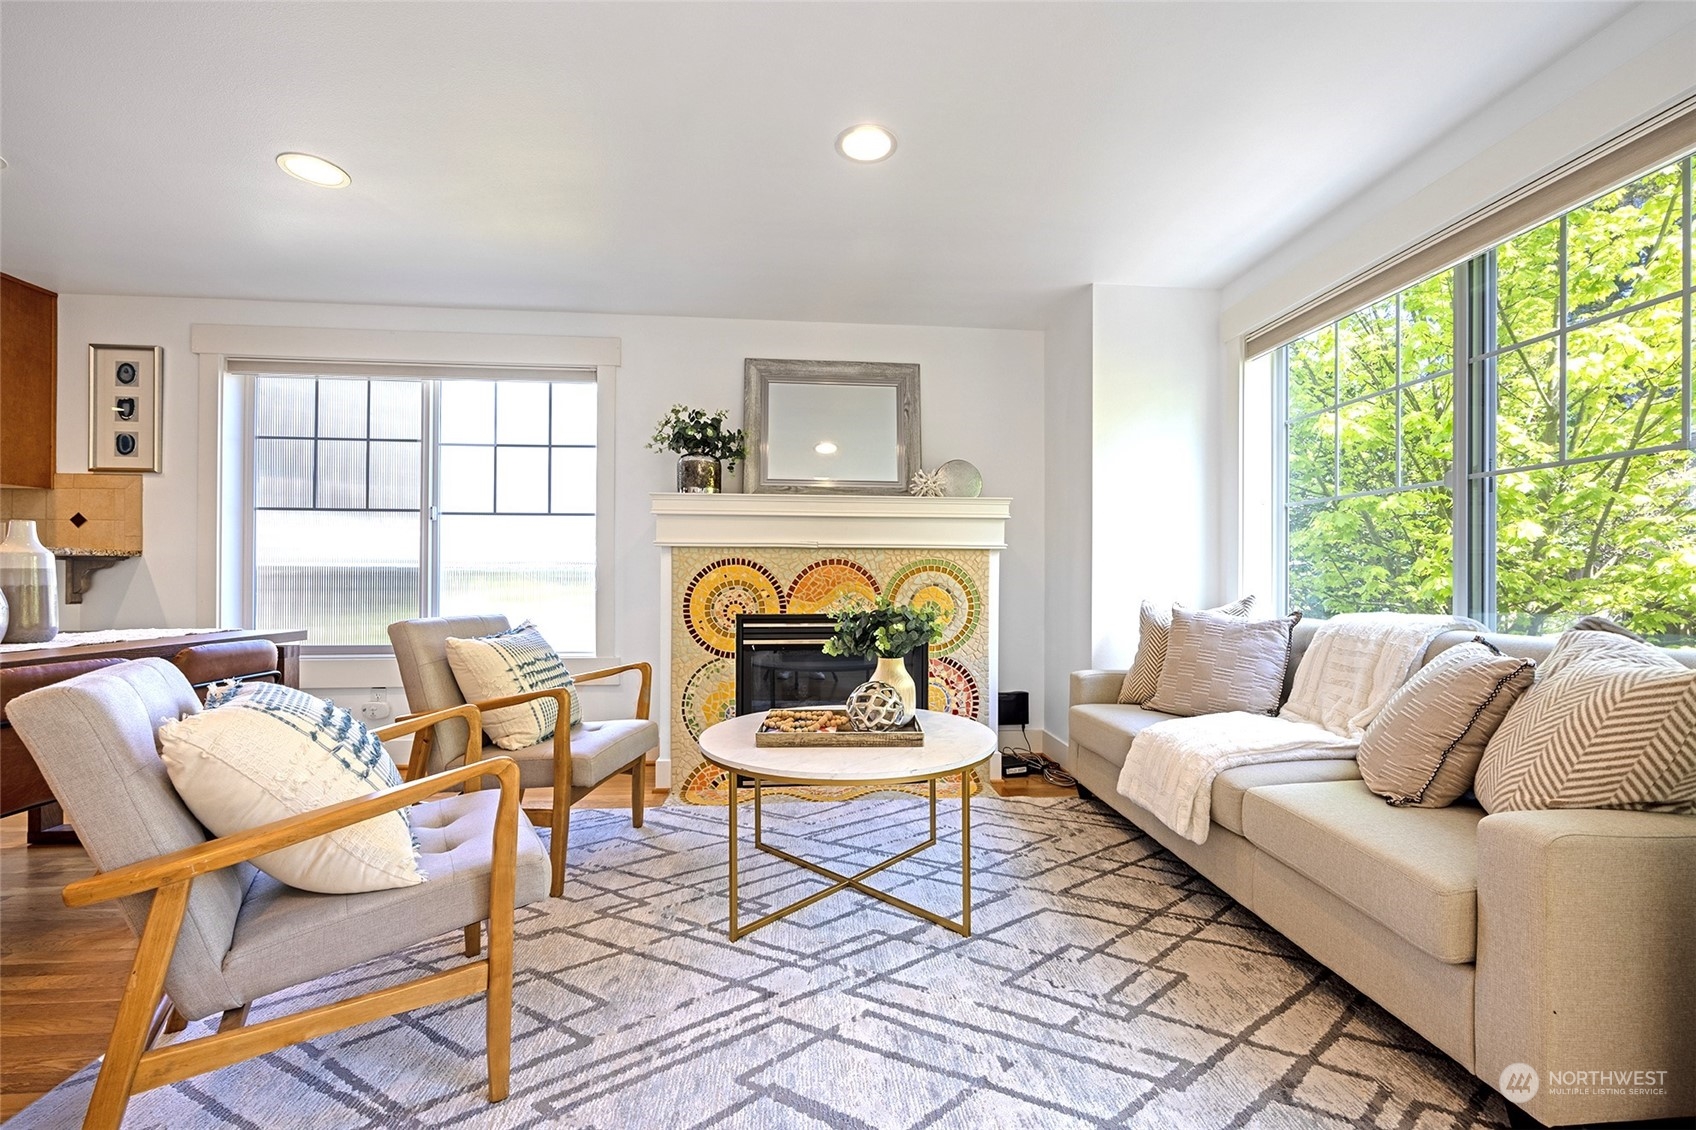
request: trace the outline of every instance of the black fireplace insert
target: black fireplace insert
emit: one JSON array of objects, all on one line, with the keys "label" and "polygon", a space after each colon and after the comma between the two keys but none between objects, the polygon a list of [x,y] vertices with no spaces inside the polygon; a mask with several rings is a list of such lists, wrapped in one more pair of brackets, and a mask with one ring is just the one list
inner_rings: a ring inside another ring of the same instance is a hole
[{"label": "black fireplace insert", "polygon": [[[835,657],[824,654],[823,645],[835,633],[831,616],[822,614],[745,614],[738,617],[736,637],[736,711],[739,716],[766,709],[842,705],[854,688],[871,678],[876,662],[856,656]],[[904,658],[907,669],[920,691],[920,703],[923,707],[928,683],[928,646],[922,646]]]}]

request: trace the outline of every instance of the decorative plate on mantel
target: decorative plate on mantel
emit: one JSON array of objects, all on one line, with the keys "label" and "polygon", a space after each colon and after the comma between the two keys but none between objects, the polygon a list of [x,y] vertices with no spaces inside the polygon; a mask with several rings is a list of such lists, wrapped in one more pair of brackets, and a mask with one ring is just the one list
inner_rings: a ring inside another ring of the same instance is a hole
[{"label": "decorative plate on mantel", "polygon": [[941,484],[943,495],[949,497],[974,498],[982,494],[983,482],[981,473],[975,465],[965,460],[955,459],[944,463],[933,473]]}]

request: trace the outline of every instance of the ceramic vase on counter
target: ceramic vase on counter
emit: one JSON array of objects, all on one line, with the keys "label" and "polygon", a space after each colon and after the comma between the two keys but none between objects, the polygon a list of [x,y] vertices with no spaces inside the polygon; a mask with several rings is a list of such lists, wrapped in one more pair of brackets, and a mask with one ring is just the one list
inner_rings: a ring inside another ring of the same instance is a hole
[{"label": "ceramic vase on counter", "polygon": [[4,541],[0,541],[0,590],[7,604],[7,621],[3,638],[4,643],[33,643],[51,641],[58,633],[57,570],[54,555],[38,540],[35,521],[14,519],[8,522]]}]

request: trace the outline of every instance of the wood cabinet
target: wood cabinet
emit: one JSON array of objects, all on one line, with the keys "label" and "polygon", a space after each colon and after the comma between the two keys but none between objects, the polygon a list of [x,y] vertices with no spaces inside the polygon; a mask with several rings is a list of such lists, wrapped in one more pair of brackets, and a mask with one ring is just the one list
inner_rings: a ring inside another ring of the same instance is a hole
[{"label": "wood cabinet", "polygon": [[0,486],[52,488],[55,459],[57,299],[56,293],[0,273]]}]

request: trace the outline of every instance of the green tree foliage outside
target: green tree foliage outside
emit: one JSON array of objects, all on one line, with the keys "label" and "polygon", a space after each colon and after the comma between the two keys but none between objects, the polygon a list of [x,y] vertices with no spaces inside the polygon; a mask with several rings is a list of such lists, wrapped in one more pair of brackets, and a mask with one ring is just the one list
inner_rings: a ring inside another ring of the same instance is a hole
[{"label": "green tree foliage outside", "polygon": [[[1495,309],[1473,369],[1496,374],[1493,451],[1478,454],[1478,465],[1491,467],[1498,629],[1535,634],[1554,631],[1585,613],[1603,612],[1664,643],[1696,644],[1696,466],[1685,430],[1688,354],[1695,346],[1686,281],[1690,240],[1685,161],[1648,175],[1494,249],[1460,272],[1477,286],[1493,277]],[[1314,616],[1368,610],[1447,612],[1453,602],[1453,496],[1447,484],[1453,452],[1454,373],[1453,272],[1446,271],[1285,347],[1287,382],[1287,562],[1290,605]]]}]

